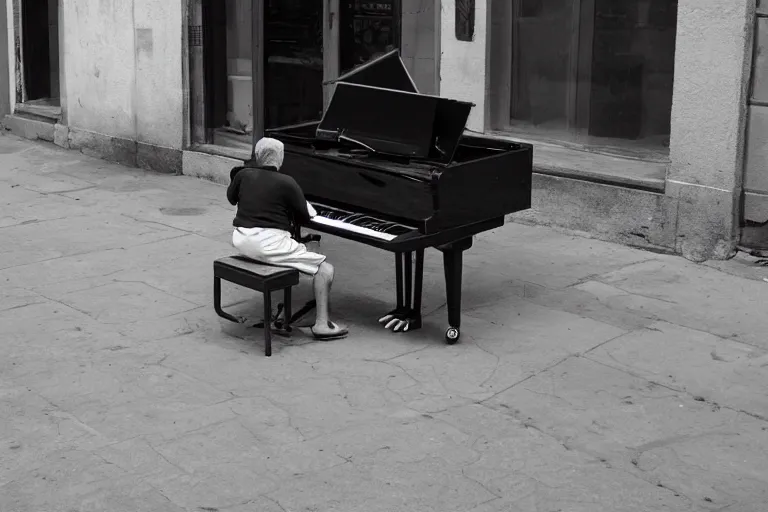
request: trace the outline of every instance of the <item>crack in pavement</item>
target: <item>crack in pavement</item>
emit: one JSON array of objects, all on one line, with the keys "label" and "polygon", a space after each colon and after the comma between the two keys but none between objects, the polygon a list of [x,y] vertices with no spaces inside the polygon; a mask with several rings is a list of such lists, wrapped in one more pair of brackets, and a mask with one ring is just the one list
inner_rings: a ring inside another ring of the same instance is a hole
[{"label": "crack in pavement", "polygon": [[[605,362],[586,356],[588,355],[581,356],[595,363],[617,371],[622,372],[638,379],[669,390],[681,395],[687,396],[695,401],[702,401],[696,398],[704,398],[699,395],[691,393],[685,387],[677,387],[650,379],[632,370],[627,368],[620,362],[616,360],[609,354],[609,356],[622,366],[614,366]],[[731,406],[705,399],[705,401],[714,407],[723,408],[730,411],[746,415],[753,418],[764,422],[768,422],[768,417],[755,413]]]}]

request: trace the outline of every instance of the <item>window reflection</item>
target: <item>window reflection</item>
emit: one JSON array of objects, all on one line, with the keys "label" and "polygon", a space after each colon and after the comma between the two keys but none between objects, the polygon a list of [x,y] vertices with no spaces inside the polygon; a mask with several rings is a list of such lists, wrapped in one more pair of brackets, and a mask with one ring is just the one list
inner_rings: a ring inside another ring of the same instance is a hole
[{"label": "window reflection", "polygon": [[510,126],[534,135],[590,144],[656,149],[668,146],[671,107],[677,10],[677,0],[513,0],[512,95],[510,105]]}]

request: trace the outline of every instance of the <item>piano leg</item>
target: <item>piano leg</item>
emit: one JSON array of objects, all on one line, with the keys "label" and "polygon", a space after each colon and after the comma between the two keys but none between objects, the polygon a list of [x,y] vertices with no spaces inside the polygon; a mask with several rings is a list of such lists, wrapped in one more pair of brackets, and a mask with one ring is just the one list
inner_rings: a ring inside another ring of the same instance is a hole
[{"label": "piano leg", "polygon": [[413,257],[411,252],[403,254],[404,260],[404,273],[405,281],[404,290],[405,294],[404,299],[404,305],[406,309],[411,309],[412,293],[412,280],[413,276],[412,263],[412,259]]},{"label": "piano leg", "polygon": [[421,325],[421,307],[423,275],[423,269],[424,249],[416,252],[416,268],[414,273],[412,252],[402,253],[396,253],[396,308],[380,318],[379,322],[387,328],[397,332],[404,332],[419,329]]},{"label": "piano leg", "polygon": [[422,325],[421,309],[422,303],[423,276],[424,258],[424,249],[416,250],[416,260],[413,295],[413,306],[411,314],[409,330],[419,329]]},{"label": "piano leg", "polygon": [[455,344],[458,340],[460,336],[461,310],[462,276],[463,252],[472,246],[472,238],[468,238],[438,248],[443,253],[444,269],[446,287],[448,318],[449,327],[446,332],[446,343],[451,344]]},{"label": "piano leg", "polygon": [[401,310],[404,304],[403,273],[403,254],[398,252],[395,256],[396,256],[396,309]]}]

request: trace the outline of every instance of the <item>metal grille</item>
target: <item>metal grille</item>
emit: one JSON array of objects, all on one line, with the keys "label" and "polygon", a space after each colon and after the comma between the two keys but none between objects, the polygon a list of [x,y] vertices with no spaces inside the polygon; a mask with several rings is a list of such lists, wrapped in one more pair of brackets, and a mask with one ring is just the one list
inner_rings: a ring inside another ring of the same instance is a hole
[{"label": "metal grille", "polygon": [[192,47],[199,47],[203,45],[203,33],[201,25],[196,25],[192,26],[189,26],[189,45]]}]

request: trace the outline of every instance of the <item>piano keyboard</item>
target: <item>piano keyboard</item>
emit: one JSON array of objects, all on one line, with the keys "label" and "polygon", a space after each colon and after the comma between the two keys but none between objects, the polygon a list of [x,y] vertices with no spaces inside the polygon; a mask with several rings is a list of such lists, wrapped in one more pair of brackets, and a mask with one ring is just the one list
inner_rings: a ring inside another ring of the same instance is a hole
[{"label": "piano keyboard", "polygon": [[317,212],[317,216],[313,217],[312,222],[388,241],[395,239],[396,237],[414,230],[415,228],[408,227],[403,225],[379,219],[363,214],[350,212],[315,203],[311,203]]}]

